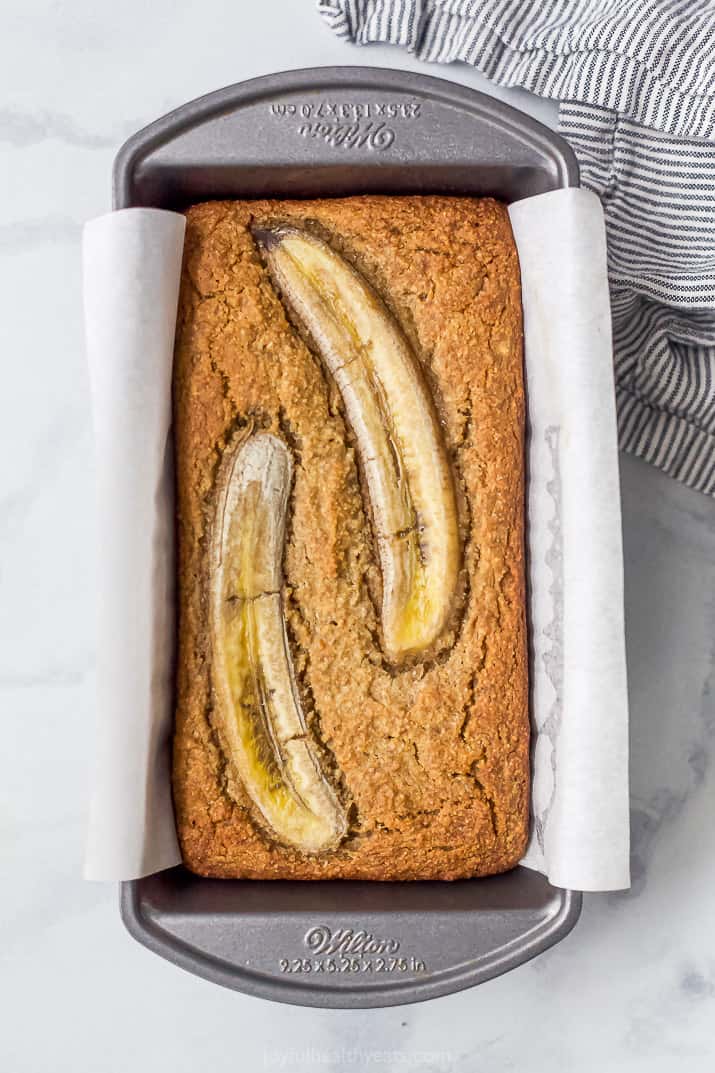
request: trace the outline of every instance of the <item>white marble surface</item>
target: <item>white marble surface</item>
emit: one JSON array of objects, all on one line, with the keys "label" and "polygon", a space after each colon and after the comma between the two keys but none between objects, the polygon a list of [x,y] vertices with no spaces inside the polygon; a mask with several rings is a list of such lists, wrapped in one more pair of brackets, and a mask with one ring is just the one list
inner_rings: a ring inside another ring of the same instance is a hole
[{"label": "white marble surface", "polygon": [[[630,894],[586,897],[582,920],[569,938],[536,961],[475,990],[426,1004],[383,1011],[323,1012],[276,1006],[219,989],[158,960],[130,939],[119,922],[116,889],[80,881],[89,732],[93,716],[93,545],[91,437],[80,316],[79,237],[83,220],[108,208],[110,167],[115,150],[131,131],[193,96],[243,78],[281,68],[337,62],[415,67],[408,55],[384,48],[356,51],[331,38],[307,0],[108,2],[104,0],[5,0],[0,6],[0,235],[2,391],[0,395],[0,653],[2,884],[0,888],[0,1068],[6,1073],[123,1073],[129,1069],[177,1073],[357,1068],[466,1073],[569,1070],[617,1073],[711,1073],[715,1063],[715,922],[711,895],[715,879],[713,653],[715,633],[715,504],[629,458],[622,459],[629,667],[631,680],[634,888]],[[514,92],[503,95],[548,120],[553,108]],[[438,72],[475,86],[484,81],[464,67]]]}]

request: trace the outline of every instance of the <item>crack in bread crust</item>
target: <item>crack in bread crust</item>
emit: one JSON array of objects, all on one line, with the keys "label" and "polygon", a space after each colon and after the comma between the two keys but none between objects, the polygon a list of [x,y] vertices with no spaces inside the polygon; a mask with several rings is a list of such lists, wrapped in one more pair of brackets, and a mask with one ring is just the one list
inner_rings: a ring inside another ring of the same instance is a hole
[{"label": "crack in bread crust", "polygon": [[[189,208],[175,368],[174,395],[177,466],[180,624],[173,786],[179,834],[187,867],[203,875],[267,878],[447,879],[498,872],[514,865],[523,853],[528,827],[528,726],[524,606],[522,345],[518,263],[505,207],[489,199],[361,197],[331,201],[206,203]],[[289,323],[252,242],[249,225],[288,219],[302,225],[307,219],[358,268],[388,304],[418,355],[434,394],[458,486],[464,561],[464,598],[443,658],[394,673],[381,656],[379,615],[380,572],[364,507],[356,453],[338,400],[303,340]],[[211,726],[211,655],[207,632],[205,540],[220,457],[236,426],[250,422],[289,441],[297,467],[284,565],[292,654],[323,741],[353,795],[348,842],[326,857],[309,857],[276,844],[252,822],[245,791],[227,766]]]}]

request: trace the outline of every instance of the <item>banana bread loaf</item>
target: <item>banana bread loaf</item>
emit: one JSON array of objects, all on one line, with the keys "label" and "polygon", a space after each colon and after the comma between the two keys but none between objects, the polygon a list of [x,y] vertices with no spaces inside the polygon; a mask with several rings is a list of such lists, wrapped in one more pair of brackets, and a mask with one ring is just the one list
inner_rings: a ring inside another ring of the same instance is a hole
[{"label": "banana bread loaf", "polygon": [[363,196],[336,200],[211,202],[189,208],[175,358],[174,401],[177,478],[179,632],[173,786],[178,830],[185,864],[203,876],[258,878],[449,879],[501,872],[515,865],[524,851],[528,826],[529,758],[524,565],[524,402],[519,268],[506,207],[488,198]]}]

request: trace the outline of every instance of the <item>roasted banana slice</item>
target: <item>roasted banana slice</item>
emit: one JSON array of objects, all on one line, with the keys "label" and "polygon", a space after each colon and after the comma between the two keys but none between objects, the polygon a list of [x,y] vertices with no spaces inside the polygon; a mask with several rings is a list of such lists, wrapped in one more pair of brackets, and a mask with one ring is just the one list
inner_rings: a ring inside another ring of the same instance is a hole
[{"label": "roasted banana slice", "polygon": [[436,410],[415,355],[398,324],[364,278],[326,243],[310,233],[288,226],[254,228],[253,235],[282,298],[310,338],[341,393],[346,413],[355,435],[368,490],[383,579],[382,625],[386,654],[394,661],[431,649],[445,627],[452,608],[460,570],[459,532],[454,485]]},{"label": "roasted banana slice", "polygon": [[345,812],[321,770],[317,750],[308,733],[290,658],[281,594],[285,522],[293,468],[287,447],[271,434],[252,434],[228,451],[219,473],[215,524],[211,538],[210,622],[216,704],[215,715],[230,758],[255,806],[280,841],[312,854],[335,847],[348,831]]}]

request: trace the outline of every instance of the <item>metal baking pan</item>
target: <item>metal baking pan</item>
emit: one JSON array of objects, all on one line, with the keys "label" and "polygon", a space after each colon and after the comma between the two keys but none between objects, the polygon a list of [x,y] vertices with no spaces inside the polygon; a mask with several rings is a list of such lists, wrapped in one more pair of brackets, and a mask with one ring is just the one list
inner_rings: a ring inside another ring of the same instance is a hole
[{"label": "metal baking pan", "polygon": [[[578,167],[564,140],[527,116],[489,97],[441,79],[374,68],[346,67],[292,71],[255,79],[215,92],[180,108],[131,137],[117,155],[114,171],[114,207],[146,206],[179,209],[194,201],[219,198],[336,196],[369,192],[491,195],[509,201],[578,183]],[[514,968],[563,938],[578,921],[582,894],[552,887],[543,876],[522,867],[496,877],[447,883],[294,882],[207,880],[179,867],[121,886],[121,913],[130,934],[150,949],[198,975],[231,988],[278,1001],[321,1007],[375,1007],[419,1001],[466,988]]]}]

